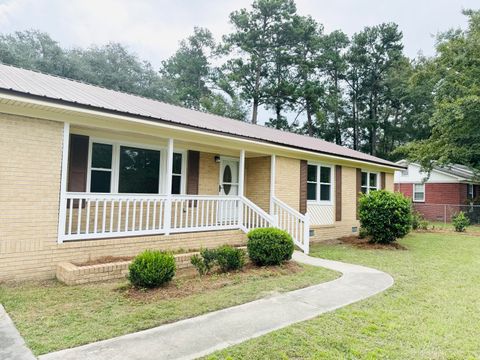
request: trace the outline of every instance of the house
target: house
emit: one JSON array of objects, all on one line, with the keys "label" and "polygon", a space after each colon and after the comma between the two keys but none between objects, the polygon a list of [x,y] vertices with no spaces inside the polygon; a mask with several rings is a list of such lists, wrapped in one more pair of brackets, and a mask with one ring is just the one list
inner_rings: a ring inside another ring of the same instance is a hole
[{"label": "house", "polygon": [[317,139],[233,120],[79,82],[0,64],[0,122],[2,159],[0,169],[0,280],[54,277],[56,263],[64,261],[79,262],[103,256],[132,256],[147,248],[187,250],[216,245],[245,243],[247,230],[259,227],[277,226],[289,232],[299,248],[308,253],[309,241],[328,239],[350,234],[358,230],[357,207],[358,193],[383,188],[393,191],[393,174],[401,165]]},{"label": "house", "polygon": [[472,210],[471,204],[480,194],[480,186],[478,180],[472,170],[465,166],[456,164],[446,167],[435,166],[429,175],[421,170],[421,165],[414,163],[410,163],[405,160],[401,160],[396,163],[406,167],[405,169],[396,171],[394,180],[395,191],[401,192],[405,195],[411,198],[415,208],[428,220],[450,221],[452,216],[460,211]]}]

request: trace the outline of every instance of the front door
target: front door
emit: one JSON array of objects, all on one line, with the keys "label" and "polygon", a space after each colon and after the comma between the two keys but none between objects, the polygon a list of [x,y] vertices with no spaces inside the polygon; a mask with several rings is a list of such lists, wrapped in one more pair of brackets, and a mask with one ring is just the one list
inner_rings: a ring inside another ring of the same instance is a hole
[{"label": "front door", "polygon": [[[239,176],[239,160],[230,158],[221,158],[220,165],[219,194],[225,196],[238,196]],[[219,204],[218,217],[218,221],[221,223],[228,222],[236,218],[238,211],[238,207],[232,207],[232,202],[221,204]]]}]

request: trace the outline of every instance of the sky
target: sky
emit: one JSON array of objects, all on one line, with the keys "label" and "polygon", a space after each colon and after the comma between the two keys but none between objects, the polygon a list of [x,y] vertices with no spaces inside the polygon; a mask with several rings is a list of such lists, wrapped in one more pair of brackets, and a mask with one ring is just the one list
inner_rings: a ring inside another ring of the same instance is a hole
[{"label": "sky", "polygon": [[[149,61],[156,68],[160,67],[161,61],[172,55],[176,50],[180,41],[192,33],[194,26],[209,28],[217,40],[221,40],[221,36],[232,31],[229,21],[229,14],[238,9],[251,7],[252,0],[55,0],[0,0],[0,34],[31,29],[37,29],[48,33],[64,47],[87,47],[93,44],[102,45],[111,42],[120,42],[138,55],[141,59]],[[350,36],[366,27],[386,22],[396,22],[404,36],[404,53],[412,59],[420,53],[428,56],[434,55],[435,35],[451,28],[465,28],[467,24],[466,19],[461,13],[462,9],[480,9],[480,0],[296,0],[298,13],[302,15],[310,15],[324,25],[326,33],[340,29]],[[259,115],[259,123],[263,123],[272,116],[271,112],[261,107]],[[288,113],[286,118],[292,120],[297,115]]]},{"label": "sky", "polygon": [[[232,11],[250,6],[252,0],[134,0],[0,0],[0,30],[1,34],[30,29],[37,29],[47,32],[64,46],[71,47],[86,47],[92,44],[100,45],[110,42],[119,42],[127,46],[141,58],[149,61],[157,68],[162,61],[174,53],[180,40],[191,34],[194,26],[206,27],[211,30],[218,41],[224,35],[232,30],[227,17]],[[466,21],[460,10],[466,8],[480,8],[480,0],[296,0],[298,12],[303,15],[310,15],[323,24],[327,32],[340,28],[350,36],[364,27],[386,22],[396,22],[404,35],[405,52],[407,56],[415,57],[419,51],[428,56],[434,54],[435,34],[452,28],[465,27]]]}]

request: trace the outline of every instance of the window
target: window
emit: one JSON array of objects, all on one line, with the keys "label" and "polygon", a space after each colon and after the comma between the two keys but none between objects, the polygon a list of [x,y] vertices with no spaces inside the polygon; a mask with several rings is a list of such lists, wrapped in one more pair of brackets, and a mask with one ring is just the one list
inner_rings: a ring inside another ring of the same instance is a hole
[{"label": "window", "polygon": [[425,184],[414,184],[413,195],[413,201],[416,202],[424,202],[425,200]]},{"label": "window", "polygon": [[93,142],[91,150],[91,162],[90,185],[90,192],[95,193],[111,193],[112,169],[112,164],[113,146],[110,144],[97,143]]},{"label": "window", "polygon": [[467,197],[469,200],[473,200],[474,198],[474,185],[472,184],[467,184]]},{"label": "window", "polygon": [[409,172],[408,173],[408,169],[405,169],[401,171],[401,176],[408,176]]},{"label": "window", "polygon": [[362,172],[361,175],[361,192],[365,194],[369,193],[371,191],[378,190],[378,175],[377,173],[367,172]]},{"label": "window", "polygon": [[172,178],[172,184],[171,193],[174,194],[181,194],[182,186],[182,171],[183,157],[182,153],[174,153],[173,156]]},{"label": "window", "polygon": [[331,168],[326,166],[314,165],[309,164],[307,172],[307,199],[311,201],[330,202],[331,200],[332,183],[331,182]]},{"label": "window", "polygon": [[[147,148],[133,145],[126,145],[116,142],[110,143],[96,139],[91,139],[89,154],[89,172],[87,178],[87,190],[93,193],[110,193],[153,194],[164,193],[165,176],[161,176],[166,173],[166,154],[165,150]],[[185,153],[178,151],[173,153],[172,182],[171,188],[172,194],[180,194],[184,193],[186,163]]]},{"label": "window", "polygon": [[118,189],[119,193],[149,193],[154,194],[159,192],[160,151],[124,146],[120,146],[119,182]]}]

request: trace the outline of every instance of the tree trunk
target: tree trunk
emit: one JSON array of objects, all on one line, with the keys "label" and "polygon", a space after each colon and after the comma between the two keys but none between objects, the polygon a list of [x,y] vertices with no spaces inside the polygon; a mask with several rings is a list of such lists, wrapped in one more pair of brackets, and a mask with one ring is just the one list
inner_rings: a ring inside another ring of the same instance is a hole
[{"label": "tree trunk", "polygon": [[308,100],[307,100],[306,104],[307,120],[307,132],[309,136],[313,136],[313,129],[312,116],[310,108],[310,104]]},{"label": "tree trunk", "polygon": [[254,97],[253,102],[252,116],[251,123],[253,124],[257,124],[258,109],[259,103],[258,97]]},{"label": "tree trunk", "polygon": [[276,119],[276,124],[275,128],[280,129],[281,129],[281,126],[280,126],[282,122],[281,114],[281,110],[282,106],[278,103],[275,105]]},{"label": "tree trunk", "polygon": [[258,109],[259,103],[259,98],[260,96],[259,94],[260,84],[261,66],[259,63],[256,68],[255,80],[254,93],[253,102],[252,117],[252,121],[251,119],[252,124],[257,124]]},{"label": "tree trunk", "polygon": [[338,114],[338,109],[339,105],[338,98],[339,93],[338,84],[338,78],[337,71],[335,71],[334,78],[335,98],[334,118],[335,134],[335,143],[339,145],[341,145],[342,144],[340,127],[339,123]]}]

